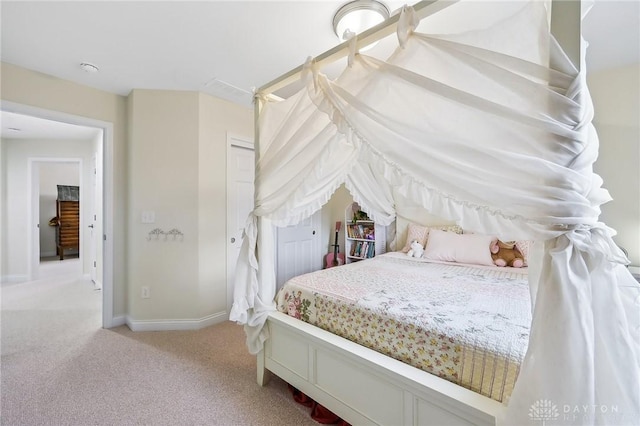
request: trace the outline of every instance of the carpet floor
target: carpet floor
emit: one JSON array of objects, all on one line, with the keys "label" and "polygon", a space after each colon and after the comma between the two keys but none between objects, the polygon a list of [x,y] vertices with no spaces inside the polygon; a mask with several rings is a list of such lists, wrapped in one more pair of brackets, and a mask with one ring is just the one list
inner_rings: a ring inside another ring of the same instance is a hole
[{"label": "carpet floor", "polygon": [[90,281],[78,277],[76,273],[63,273],[53,262],[42,275],[48,277],[34,281],[2,285],[0,388],[1,392],[0,423],[4,425],[318,425],[309,417],[308,409],[294,402],[283,381],[274,376],[266,387],[258,387],[255,377],[256,359],[247,352],[242,327],[230,322],[223,323],[195,331],[133,332],[124,326],[106,330],[101,328],[101,294]]}]

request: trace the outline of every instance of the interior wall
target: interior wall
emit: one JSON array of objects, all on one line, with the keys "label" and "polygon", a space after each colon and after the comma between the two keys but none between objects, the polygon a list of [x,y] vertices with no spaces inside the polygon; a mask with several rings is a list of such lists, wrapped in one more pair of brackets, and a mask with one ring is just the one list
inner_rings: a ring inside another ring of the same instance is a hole
[{"label": "interior wall", "polygon": [[[80,116],[111,123],[113,124],[113,151],[112,155],[113,167],[113,280],[113,317],[124,316],[126,308],[126,283],[125,279],[126,261],[125,243],[126,221],[126,213],[125,209],[127,176],[126,175],[126,97],[120,96],[77,84],[3,62],[0,66],[0,84],[2,88],[0,95],[1,100],[28,106]],[[7,254],[3,252],[3,258],[8,258]]]},{"label": "interior wall", "polygon": [[[226,319],[226,138],[227,132],[252,139],[253,129],[253,118],[251,109],[195,92],[136,90],[129,95],[130,144],[128,153],[130,182],[129,186],[128,275],[128,310],[134,329],[137,322],[163,322],[190,321],[205,324]],[[147,240],[150,232],[157,228],[165,232],[176,229],[183,234],[175,242],[172,237]],[[142,212],[154,212],[155,223],[142,223]],[[150,290],[150,298],[142,298],[143,286]]]},{"label": "interior wall", "polygon": [[595,111],[594,123],[600,139],[600,155],[593,169],[604,179],[604,187],[608,189],[614,200],[602,206],[601,220],[618,232],[613,240],[628,251],[631,264],[636,267],[640,266],[640,92],[640,63],[628,66],[588,74],[588,83],[593,100]]},{"label": "interior wall", "polygon": [[80,172],[78,163],[68,162],[41,162],[39,166],[39,223],[40,257],[56,256],[56,227],[48,225],[50,219],[56,216],[57,185],[80,186],[80,180],[79,178]]},{"label": "interior wall", "polygon": [[[5,256],[5,262],[3,266],[3,280],[16,280],[27,279],[29,272],[29,263],[28,240],[27,236],[30,219],[29,208],[29,195],[31,191],[28,185],[31,181],[29,174],[29,158],[59,158],[63,159],[76,158],[81,158],[84,165],[91,161],[93,145],[84,141],[59,141],[41,140],[5,139],[3,142],[5,166],[3,170],[5,190],[2,195],[3,203],[6,203],[6,215],[2,218],[6,225],[6,232],[2,240],[3,252]],[[90,171],[84,166],[82,181],[88,181]],[[82,197],[90,196],[87,190],[83,190]],[[49,225],[41,223],[41,227]]]},{"label": "interior wall", "polygon": [[[198,305],[198,110],[198,93],[192,92],[141,90],[136,89],[128,96],[130,116],[130,142],[128,156],[129,191],[128,196],[129,227],[128,232],[128,313],[133,321],[163,319],[194,319],[193,307]],[[182,237],[176,240],[162,236],[149,238],[150,234],[154,229],[160,229],[165,233],[175,229],[182,233]],[[155,218],[153,223],[142,223],[142,212],[153,212]],[[149,289],[150,298],[142,298],[143,286]]]}]

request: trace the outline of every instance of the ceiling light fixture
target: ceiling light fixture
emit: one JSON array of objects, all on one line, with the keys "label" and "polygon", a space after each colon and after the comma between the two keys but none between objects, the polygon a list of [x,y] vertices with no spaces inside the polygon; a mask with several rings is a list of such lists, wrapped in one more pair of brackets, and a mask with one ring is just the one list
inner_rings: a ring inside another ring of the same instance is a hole
[{"label": "ceiling light fixture", "polygon": [[[333,18],[333,30],[342,42],[347,39],[346,34],[349,31],[358,34],[388,19],[390,15],[388,8],[381,2],[374,0],[356,0],[345,4],[338,9]],[[372,48],[373,44],[366,47]]]},{"label": "ceiling light fixture", "polygon": [[89,63],[85,62],[81,62],[83,63],[80,63],[80,68],[84,71],[90,73],[95,73],[99,71],[99,69],[96,65]]}]

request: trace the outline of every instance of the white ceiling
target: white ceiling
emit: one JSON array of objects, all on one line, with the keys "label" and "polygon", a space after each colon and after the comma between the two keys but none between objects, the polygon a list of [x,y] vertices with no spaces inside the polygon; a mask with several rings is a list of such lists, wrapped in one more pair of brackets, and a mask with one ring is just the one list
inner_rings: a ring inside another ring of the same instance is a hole
[{"label": "white ceiling", "polygon": [[2,111],[0,118],[2,121],[2,137],[9,139],[50,140],[93,140],[102,130],[96,128],[88,127],[40,118],[6,111]]},{"label": "white ceiling", "polygon": [[[316,56],[339,43],[331,25],[333,15],[344,2],[329,0],[301,1],[101,1],[13,1],[1,0],[1,61],[109,92],[126,95],[134,88],[149,89],[200,91],[250,106],[252,89],[262,85],[304,62],[308,56]],[[597,0],[584,21],[583,35],[590,45],[587,55],[588,70],[593,71],[640,62],[640,2],[636,0]],[[2,137],[33,137],[24,124],[15,124],[16,116],[2,113]],[[99,73],[87,73],[79,67],[80,62],[91,62],[100,68]],[[391,11],[398,10],[406,1],[384,1]],[[439,26],[452,24],[434,19],[429,25]],[[23,131],[10,133],[8,127],[18,128],[24,126]]]}]

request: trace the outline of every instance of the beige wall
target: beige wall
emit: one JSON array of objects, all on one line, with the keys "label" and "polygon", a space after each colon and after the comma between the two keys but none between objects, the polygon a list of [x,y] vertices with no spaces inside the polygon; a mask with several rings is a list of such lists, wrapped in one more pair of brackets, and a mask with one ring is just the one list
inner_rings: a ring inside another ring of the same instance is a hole
[{"label": "beige wall", "polygon": [[[150,324],[152,329],[167,323],[169,329],[188,319],[187,329],[213,319],[224,319],[226,307],[226,164],[227,133],[249,139],[253,139],[253,113],[251,109],[199,93],[145,90],[134,90],[128,98],[111,94],[3,63],[1,100],[31,107],[113,123],[114,271],[114,316]],[[184,234],[183,241],[151,242],[146,239],[150,230],[157,227],[167,231],[174,227]],[[156,224],[141,224],[141,211],[155,211]],[[141,299],[141,286],[148,286],[152,292],[149,299]],[[5,145],[3,141],[2,166],[6,167]],[[7,234],[6,223],[2,220],[2,239]],[[4,218],[7,204],[3,199],[2,212]],[[3,247],[2,258],[8,253]]]},{"label": "beige wall", "polygon": [[594,123],[600,139],[600,154],[593,170],[604,178],[604,187],[608,189],[613,200],[602,207],[601,220],[619,232],[614,241],[628,251],[632,265],[640,267],[640,63],[628,66],[594,73],[588,76],[588,84],[592,95],[595,111]]},{"label": "beige wall", "polygon": [[[227,132],[252,138],[252,110],[210,96],[191,92],[135,90],[129,96],[129,187],[128,278],[128,310],[131,321],[176,320],[202,321],[204,326],[209,320],[226,319],[226,162]],[[147,239],[149,232],[157,227],[165,232],[176,228],[184,235],[179,241]],[[142,211],[154,211],[155,224],[141,224]],[[141,297],[142,286],[149,287],[151,296],[148,300]]]},{"label": "beige wall", "polygon": [[[197,221],[198,209],[198,94],[194,92],[169,92],[145,90],[134,90],[129,96],[129,110],[131,119],[129,129],[128,173],[129,178],[127,251],[128,269],[128,314],[134,320],[174,319],[194,318],[194,308],[198,303],[197,283],[198,279],[198,230]],[[158,227],[165,232],[176,229],[183,233],[183,238],[175,241],[171,239],[147,240],[149,232]],[[142,211],[155,211],[155,224],[141,224]],[[150,287],[151,298],[141,299],[141,286]]]},{"label": "beige wall", "polygon": [[113,192],[114,268],[113,272],[114,316],[124,315],[126,311],[125,252],[125,235],[126,225],[125,221],[126,175],[126,101],[124,97],[73,83],[6,63],[1,63],[0,75],[1,99],[21,105],[85,117],[113,124]]}]

